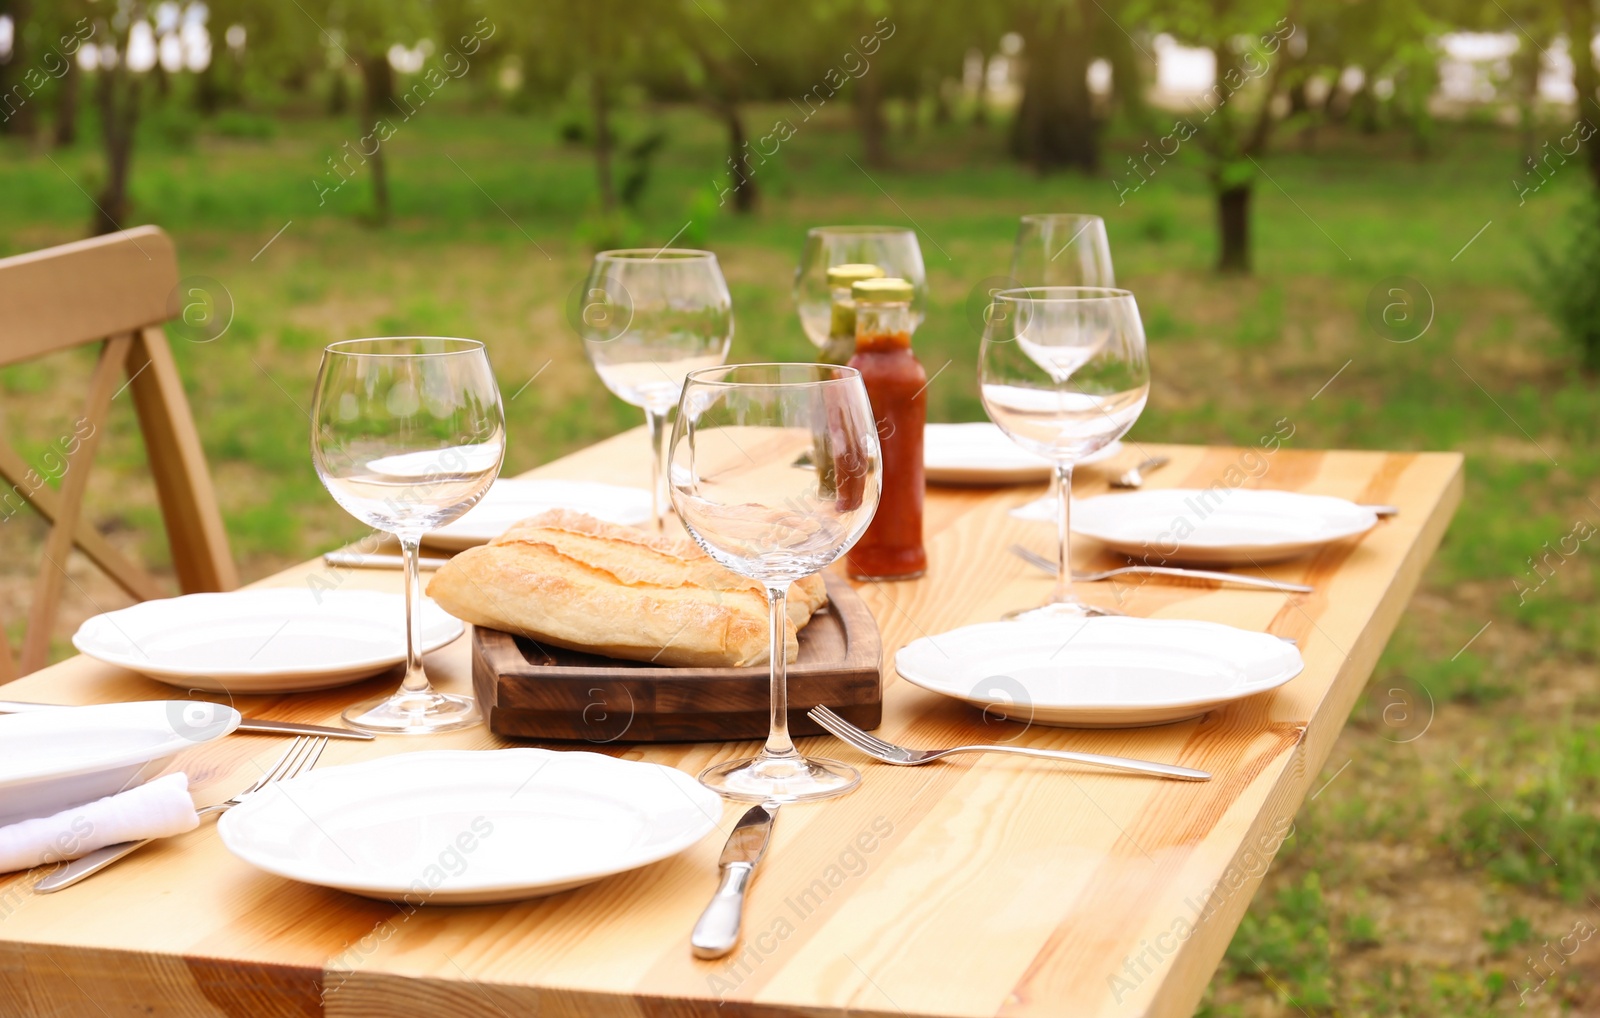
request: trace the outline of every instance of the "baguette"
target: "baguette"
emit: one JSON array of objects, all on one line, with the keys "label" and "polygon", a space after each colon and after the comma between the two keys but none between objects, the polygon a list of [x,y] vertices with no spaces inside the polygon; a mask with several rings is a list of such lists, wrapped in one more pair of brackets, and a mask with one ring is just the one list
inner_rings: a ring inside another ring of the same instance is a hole
[{"label": "baguette", "polygon": [[[693,545],[558,508],[520,522],[487,545],[462,551],[434,575],[426,590],[447,612],[473,624],[507,631],[560,647],[612,657],[672,666],[743,667],[767,662],[768,630],[765,591],[761,584],[725,569]],[[786,658],[792,662],[798,655],[797,631],[827,599],[820,576],[811,576],[790,587],[785,630]]]}]

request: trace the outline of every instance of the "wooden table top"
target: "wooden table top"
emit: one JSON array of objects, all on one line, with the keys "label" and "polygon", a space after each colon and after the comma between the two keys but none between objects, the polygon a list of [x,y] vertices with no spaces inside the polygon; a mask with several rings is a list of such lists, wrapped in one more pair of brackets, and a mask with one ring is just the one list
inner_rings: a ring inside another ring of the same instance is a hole
[{"label": "wooden table top", "polygon": [[[1103,471],[1081,470],[1079,495],[1098,494],[1108,473],[1154,451],[1173,457],[1150,487],[1246,483],[1399,505],[1401,512],[1362,537],[1264,571],[1277,579],[1315,583],[1316,594],[1298,595],[1163,582],[1122,588],[1123,608],[1137,615],[1212,620],[1296,638],[1307,667],[1289,684],[1188,723],[1134,730],[1025,729],[1017,743],[1166,760],[1214,772],[1206,784],[1156,780],[994,755],[911,769],[873,763],[828,738],[802,740],[802,749],[845,757],[863,770],[863,785],[843,799],[785,808],[747,906],[745,942],[717,962],[691,958],[689,931],[713,889],[723,837],[716,832],[675,858],[551,897],[510,905],[405,909],[262,874],[225,852],[209,819],[197,831],[153,845],[81,885],[50,896],[30,892],[44,871],[0,877],[0,1014],[7,1015],[543,1015],[1190,1015],[1403,610],[1461,495],[1461,455],[1147,446],[1129,449]],[[1049,550],[1052,529],[1011,519],[1006,513],[1044,488],[929,489],[927,578],[861,587],[884,635],[885,737],[920,747],[992,740],[1021,730],[897,679],[891,655],[906,642],[1044,601],[1052,581],[1004,551],[1014,541]],[[173,696],[169,687],[79,656],[0,688],[0,698],[84,703]],[[281,738],[235,735],[179,755],[200,803],[226,799],[284,748]],[[647,463],[642,433],[634,430],[539,469],[537,475],[639,483]],[[327,693],[237,698],[244,714],[330,724],[350,700],[379,694],[396,682],[389,676]],[[505,745],[482,728],[443,736],[330,744],[322,767],[398,752]],[[712,762],[752,752],[752,743],[594,748],[696,772]],[[264,584],[400,589],[397,571],[331,570],[316,561],[269,578]],[[465,638],[427,659],[435,684],[456,691],[471,687]],[[1117,592],[1107,583],[1081,586],[1084,599],[1111,604]],[[1102,554],[1080,541],[1079,566]],[[746,807],[728,803],[723,832]]]}]

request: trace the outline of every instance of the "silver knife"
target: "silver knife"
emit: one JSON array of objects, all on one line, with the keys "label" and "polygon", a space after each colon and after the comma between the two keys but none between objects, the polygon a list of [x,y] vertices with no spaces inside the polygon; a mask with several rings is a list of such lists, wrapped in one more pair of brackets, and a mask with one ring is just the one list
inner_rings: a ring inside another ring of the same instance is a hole
[{"label": "silver knife", "polygon": [[780,804],[769,801],[750,808],[738,821],[725,846],[719,862],[720,884],[695,926],[690,939],[695,957],[706,959],[722,957],[732,951],[739,941],[745,896],[757,865],[763,857]]},{"label": "silver knife", "polygon": [[[375,569],[402,568],[404,563],[402,556],[391,554],[365,554],[336,551],[323,554],[324,563],[331,566]],[[435,570],[443,567],[450,560],[443,557],[419,555],[419,568],[423,570]]]},{"label": "silver knife", "polygon": [[[236,731],[255,733],[286,735],[311,735],[368,741],[374,739],[374,735],[345,728],[337,728],[275,720],[243,718]],[[64,705],[30,702],[0,700],[0,714],[21,713],[73,705]]]}]

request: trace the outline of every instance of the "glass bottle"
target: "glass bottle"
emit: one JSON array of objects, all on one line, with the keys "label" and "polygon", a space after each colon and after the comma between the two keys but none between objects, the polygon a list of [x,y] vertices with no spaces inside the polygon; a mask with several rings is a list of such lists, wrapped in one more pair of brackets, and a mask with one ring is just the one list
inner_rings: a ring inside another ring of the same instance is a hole
[{"label": "glass bottle", "polygon": [[848,573],[855,579],[911,579],[926,572],[926,554],[923,542],[924,465],[923,452],[927,375],[911,349],[913,284],[900,278],[877,278],[857,281],[852,286],[855,322],[855,352],[848,365],[860,371],[871,403],[882,450],[882,492],[878,509],[868,530],[847,555]]},{"label": "glass bottle", "polygon": [[831,309],[829,336],[818,358],[821,363],[845,364],[855,351],[856,313],[851,287],[857,281],[885,277],[885,271],[877,265],[864,263],[847,263],[829,267],[825,272],[830,295]]}]

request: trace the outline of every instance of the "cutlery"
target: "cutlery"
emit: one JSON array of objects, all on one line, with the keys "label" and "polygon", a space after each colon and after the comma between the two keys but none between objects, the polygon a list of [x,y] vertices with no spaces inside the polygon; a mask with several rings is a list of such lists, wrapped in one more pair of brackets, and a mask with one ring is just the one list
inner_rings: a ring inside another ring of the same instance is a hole
[{"label": "cutlery", "polygon": [[[1315,587],[1232,573],[1165,566],[1130,565],[1098,572],[1073,574],[1073,581],[1093,582],[1105,580],[1122,574],[1157,575],[1211,580],[1284,592],[1313,593]],[[1019,545],[1012,544],[1009,551],[1053,576],[1058,572],[1058,565],[1046,557]]]},{"label": "cutlery", "polygon": [[706,960],[721,957],[732,951],[740,937],[744,900],[756,866],[761,860],[769,842],[779,805],[775,800],[752,806],[738,821],[725,846],[719,861],[720,881],[717,890],[696,923],[691,936],[693,955]]},{"label": "cutlery", "polygon": [[[317,736],[368,741],[375,737],[370,734],[347,729],[265,719],[244,718],[235,730],[250,733]],[[52,709],[69,705],[0,700],[0,714],[21,713],[45,709]]]},{"label": "cutlery", "polygon": [[[363,568],[402,568],[404,563],[402,556],[390,554],[373,554],[367,555],[351,552],[336,551],[323,554],[323,560],[326,565],[338,567]],[[436,556],[420,556],[419,567],[425,570],[435,570],[440,568],[450,559]]]},{"label": "cutlery", "polygon": [[1159,455],[1149,458],[1122,474],[1114,478],[1109,483],[1112,488],[1137,489],[1143,486],[1144,480],[1143,474],[1160,468],[1169,462],[1169,457]]},{"label": "cutlery", "polygon": [[1363,504],[1357,503],[1370,510],[1380,518],[1385,518],[1399,515],[1400,511],[1399,507],[1393,505],[1379,504]]},{"label": "cutlery", "polygon": [[1113,769],[1195,781],[1211,780],[1212,775],[1208,772],[1172,765],[1113,756],[1007,745],[972,745],[933,750],[915,750],[899,746],[874,737],[837,715],[824,705],[808,710],[809,717],[835,736],[867,755],[887,763],[908,766],[916,766],[933,762],[947,756],[963,753],[1000,753],[1089,764]]},{"label": "cutlery", "polygon": [[[314,766],[328,743],[327,737],[297,737],[279,760],[252,785],[223,802],[198,809],[196,813],[200,816],[223,812],[237,805],[268,784],[294,777]],[[156,839],[145,839],[106,846],[87,854],[35,884],[35,893],[50,893],[73,885],[106,868]]]}]

